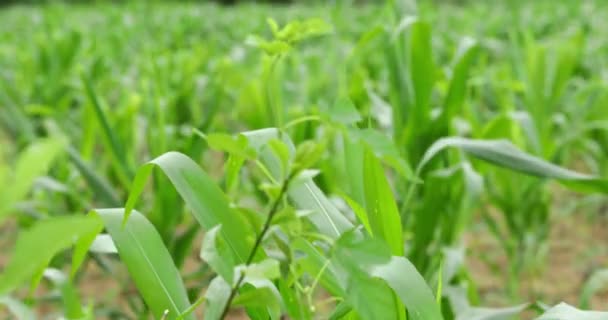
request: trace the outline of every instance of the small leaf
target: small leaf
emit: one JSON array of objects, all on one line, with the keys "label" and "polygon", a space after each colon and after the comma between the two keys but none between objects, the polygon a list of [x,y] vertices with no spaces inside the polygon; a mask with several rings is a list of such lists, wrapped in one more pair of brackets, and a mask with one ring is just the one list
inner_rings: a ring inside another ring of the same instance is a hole
[{"label": "small leaf", "polygon": [[315,165],[323,155],[325,148],[325,144],[311,141],[306,141],[298,145],[296,149],[295,162],[294,166],[298,169],[304,169],[309,168]]},{"label": "small leaf", "polygon": [[206,307],[204,313],[204,319],[213,320],[219,320],[222,314],[223,310],[227,303],[231,292],[231,287],[223,278],[218,276],[213,279],[210,284],[205,294],[206,298]]},{"label": "small leaf", "polygon": [[248,146],[247,139],[241,135],[232,136],[232,135],[221,133],[212,133],[206,135],[205,138],[210,147],[213,149],[222,151],[248,159],[255,158],[255,151]]},{"label": "small leaf", "polygon": [[243,272],[245,272],[245,281],[249,281],[261,279],[276,279],[281,276],[280,272],[279,263],[277,260],[271,259],[267,259],[257,263],[252,264],[244,268]]}]

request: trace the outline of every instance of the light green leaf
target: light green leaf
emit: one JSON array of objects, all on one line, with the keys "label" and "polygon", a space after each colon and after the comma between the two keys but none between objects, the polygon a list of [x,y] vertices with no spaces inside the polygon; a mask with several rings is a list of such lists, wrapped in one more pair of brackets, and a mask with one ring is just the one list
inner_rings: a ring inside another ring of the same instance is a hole
[{"label": "light green leaf", "polygon": [[[57,253],[70,247],[81,237],[98,230],[101,223],[98,218],[87,216],[63,216],[40,221],[28,230],[22,232],[19,236],[15,245],[11,259],[0,276],[0,294],[4,294],[14,289],[34,277],[38,272],[44,268]],[[44,244],[44,250],[40,250],[40,244]]]},{"label": "light green leaf", "polygon": [[112,163],[123,185],[128,186],[132,176],[131,168],[127,161],[125,147],[118,138],[115,131],[111,127],[101,102],[94,89],[91,79],[87,76],[83,75],[82,80],[88,100],[89,100],[94,112],[95,117],[102,130],[102,139],[108,152],[114,161]]},{"label": "light green leaf", "polygon": [[604,320],[608,319],[608,312],[589,311],[585,311],[579,310],[565,303],[561,303],[545,312],[542,316],[535,319],[538,320]]},{"label": "light green leaf", "polygon": [[229,283],[233,283],[234,269],[236,265],[233,260],[229,250],[219,235],[222,225],[219,225],[209,230],[205,235],[203,241],[200,254],[200,258],[204,260],[208,264],[209,264],[214,271],[221,276]]},{"label": "light green leaf", "polygon": [[223,310],[225,306],[228,301],[231,291],[231,287],[223,278],[218,276],[213,279],[210,284],[205,294],[206,298],[206,305],[204,313],[204,319],[215,320],[219,320],[222,314]]},{"label": "light green leaf", "polygon": [[72,266],[70,274],[70,279],[74,279],[77,271],[84,260],[89,249],[95,241],[97,237],[103,229],[103,224],[100,222],[97,228],[93,229],[88,232],[84,233],[80,236],[76,242],[74,250],[72,257]]},{"label": "light green leaf", "polygon": [[582,289],[580,300],[580,308],[589,308],[591,299],[598,291],[608,287],[608,269],[602,269],[594,272],[585,283]]},{"label": "light green leaf", "polygon": [[[353,228],[352,223],[343,215],[337,209],[310,178],[290,187],[288,191],[289,198],[295,205],[299,209],[312,211],[307,217],[320,232],[331,237],[336,238],[342,233]],[[279,130],[274,127],[241,133],[249,139],[249,144],[258,151],[264,147],[271,139],[276,138],[280,136],[283,140],[290,148],[290,152],[294,152],[293,144],[285,134],[281,135]],[[280,167],[279,160],[270,153],[262,152],[260,155],[262,161],[269,169],[275,178],[280,177]],[[303,156],[309,152],[301,151],[301,158],[311,159]],[[310,160],[300,161],[310,163]],[[314,158],[314,153],[310,156]]]},{"label": "light green leaf", "polygon": [[465,101],[467,89],[467,81],[470,68],[479,50],[479,47],[476,41],[470,38],[464,38],[461,42],[457,51],[451,77],[449,83],[449,88],[445,99],[442,117],[446,128],[450,125],[449,121],[460,111]]},{"label": "light green leaf", "polygon": [[526,153],[522,151],[506,140],[476,140],[458,137],[451,137],[438,140],[427,150],[417,169],[417,173],[435,156],[440,152],[448,148],[458,148],[478,158],[493,164],[520,172],[539,177],[555,179],[566,186],[578,191],[608,193],[608,180],[595,177],[568,170]]},{"label": "light green leaf", "polygon": [[0,296],[0,305],[5,305],[11,313],[15,316],[17,320],[33,320],[37,319],[35,313],[27,306],[23,303],[9,296]]},{"label": "light green leaf", "polygon": [[117,254],[118,251],[112,240],[111,236],[107,234],[99,234],[94,240],[89,249],[89,251],[98,253],[111,254]]},{"label": "light green leaf", "polygon": [[[177,269],[159,234],[151,223],[137,211],[133,211],[130,219],[123,226],[124,214],[124,209],[99,209],[95,211],[102,219],[118,251],[120,258],[127,268],[138,290],[156,318],[160,319],[167,309],[169,311],[166,319],[175,319],[190,306],[184,285]],[[184,319],[194,319],[194,315],[189,315]]]},{"label": "light green leaf", "polygon": [[432,292],[421,275],[410,261],[403,257],[393,256],[388,263],[373,266],[369,273],[374,276],[383,279],[395,292],[407,308],[409,317],[413,320],[434,319],[443,319],[440,309],[436,302]]},{"label": "light green leaf", "polygon": [[523,311],[528,308],[529,304],[524,304],[516,306],[501,308],[492,308],[470,307],[464,311],[456,310],[457,316],[456,320],[511,320],[515,316],[519,314]]},{"label": "light green leaf", "polygon": [[255,157],[255,151],[249,147],[246,138],[241,135],[232,136],[228,134],[222,133],[210,133],[204,137],[211,148],[217,150],[223,151],[233,155],[237,155],[244,158],[249,159]]},{"label": "light green leaf", "polygon": [[333,106],[328,113],[330,120],[339,123],[346,125],[350,125],[358,122],[362,119],[358,111],[352,101],[346,97],[339,97],[335,102]]},{"label": "light green leaf", "polygon": [[350,206],[354,213],[370,235],[373,235],[373,231],[369,222],[369,220],[368,215],[366,211],[360,204],[356,202],[345,194],[340,194],[341,198],[343,198],[349,206]]},{"label": "light green leaf", "polygon": [[408,180],[414,179],[413,171],[409,165],[400,154],[392,140],[384,134],[374,129],[354,129],[349,131],[349,136],[353,138],[355,143],[359,141],[364,145],[368,147],[375,155],[385,163],[395,169],[399,175]]},{"label": "light green leaf", "polygon": [[241,271],[245,273],[245,281],[249,281],[263,279],[276,279],[281,276],[280,272],[279,261],[272,259],[266,259],[258,263],[251,264],[247,266]]},{"label": "light green leaf", "polygon": [[36,142],[31,144],[23,151],[19,155],[13,171],[7,172],[5,179],[9,180],[0,182],[11,188],[4,189],[0,195],[0,224],[11,211],[16,203],[23,200],[32,187],[36,178],[46,173],[55,159],[64,151],[67,142],[64,138],[57,137],[40,139]]}]

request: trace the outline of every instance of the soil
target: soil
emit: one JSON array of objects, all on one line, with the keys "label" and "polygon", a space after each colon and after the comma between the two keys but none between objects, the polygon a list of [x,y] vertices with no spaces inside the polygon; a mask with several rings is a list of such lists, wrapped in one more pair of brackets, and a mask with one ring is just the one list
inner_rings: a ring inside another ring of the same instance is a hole
[{"label": "soil", "polygon": [[[523,275],[519,280],[520,285],[518,297],[509,297],[507,286],[507,257],[496,239],[486,228],[480,228],[465,235],[465,240],[468,252],[466,262],[479,290],[481,305],[489,307],[502,307],[527,302],[539,301],[549,305],[565,302],[574,306],[580,306],[579,298],[583,286],[594,271],[608,268],[608,218],[603,207],[576,211],[576,213],[560,214],[560,208],[555,208],[553,212],[548,251],[544,262],[534,275]],[[595,294],[591,301],[591,308],[595,310],[608,311],[608,288]],[[557,201],[556,206],[561,202],[576,201],[575,196],[567,194],[561,201]],[[491,267],[491,265],[499,265],[498,271]]]}]

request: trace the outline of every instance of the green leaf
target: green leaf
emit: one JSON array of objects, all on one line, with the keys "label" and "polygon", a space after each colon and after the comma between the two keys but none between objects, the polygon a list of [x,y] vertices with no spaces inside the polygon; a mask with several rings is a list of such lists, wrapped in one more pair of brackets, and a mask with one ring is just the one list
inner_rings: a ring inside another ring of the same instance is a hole
[{"label": "green leaf", "polygon": [[333,295],[341,295],[342,290],[338,282],[336,274],[328,258],[327,258],[310,242],[302,238],[296,238],[292,243],[292,247],[296,253],[299,251],[305,255],[296,257],[296,263],[304,269],[313,278],[320,274],[319,281],[324,288]]},{"label": "green leaf", "polygon": [[101,103],[93,87],[91,79],[87,76],[82,75],[82,80],[88,100],[89,99],[98,123],[102,129],[102,139],[113,160],[112,164],[115,168],[119,178],[125,187],[128,185],[132,177],[132,172],[125,155],[127,155],[126,150],[121,142],[116,136],[115,131],[111,128],[105,112],[102,107]]},{"label": "green leaf", "polygon": [[[415,109],[411,110],[414,114],[424,112],[428,112],[430,105],[430,100],[433,87],[435,80],[435,67],[433,59],[431,40],[431,27],[429,23],[418,20],[410,24],[409,39],[409,63],[412,84],[414,91]],[[420,120],[419,116],[414,116],[410,119],[416,120]]]},{"label": "green leaf", "polygon": [[555,179],[566,186],[578,191],[608,193],[608,180],[603,179],[588,175],[583,174],[566,169],[545,161],[522,151],[506,140],[476,140],[458,137],[451,137],[438,140],[427,150],[417,169],[418,174],[428,162],[441,151],[448,148],[458,148],[478,158],[493,164],[530,175],[539,177]]},{"label": "green leaf", "polygon": [[360,204],[356,202],[345,194],[341,194],[340,196],[344,199],[349,206],[350,206],[354,213],[370,235],[373,235],[373,231],[369,221],[368,215],[366,211]]},{"label": "green leaf", "polygon": [[479,47],[476,41],[470,38],[464,38],[461,42],[457,51],[451,77],[449,83],[449,88],[445,99],[442,117],[444,123],[442,125],[448,128],[452,119],[461,109],[465,101],[467,89],[467,81],[470,68],[479,50]]},{"label": "green leaf", "polygon": [[23,151],[19,155],[15,165],[14,170],[7,172],[8,179],[8,181],[0,181],[1,183],[12,187],[4,189],[0,197],[0,224],[12,210],[14,205],[25,198],[32,187],[36,178],[46,173],[55,159],[63,152],[67,143],[65,139],[57,137],[50,138],[40,139],[36,142],[31,144]]},{"label": "green leaf", "polygon": [[209,264],[214,271],[225,279],[229,283],[233,283],[234,272],[235,264],[229,251],[219,234],[222,226],[220,225],[214,227],[207,232],[204,237],[202,246],[200,256],[207,264]]},{"label": "green leaf", "polygon": [[143,190],[146,181],[154,166],[158,166],[169,179],[192,212],[195,218],[206,232],[218,225],[223,225],[220,234],[230,249],[235,263],[240,264],[245,262],[252,247],[255,236],[245,220],[237,211],[230,208],[227,198],[216,184],[193,160],[178,152],[168,152],[151,161],[139,169],[132,185],[130,194],[125,209],[125,221],[134,207],[136,202]]},{"label": "green leaf", "polygon": [[364,180],[365,200],[369,222],[373,235],[382,239],[390,246],[392,254],[399,256],[403,255],[404,250],[401,219],[399,213],[391,188],[385,175],[383,167],[373,154],[367,149],[364,156]]},{"label": "green leaf", "polygon": [[242,305],[248,307],[248,313],[252,319],[259,319],[264,320],[266,319],[279,320],[280,318],[282,306],[282,301],[280,293],[273,283],[273,282],[267,279],[249,279],[239,290],[240,294],[233,301],[233,305]]},{"label": "green leaf", "polygon": [[392,140],[388,136],[374,129],[355,129],[349,131],[349,136],[353,138],[355,143],[360,141],[363,145],[367,147],[380,159],[388,165],[395,169],[399,175],[408,180],[415,179],[413,171],[409,165],[400,154]]},{"label": "green leaf", "polygon": [[545,312],[542,316],[535,319],[538,320],[599,320],[603,320],[608,319],[608,312],[589,311],[585,311],[579,310],[565,303],[561,303]]},{"label": "green leaf", "polygon": [[[337,209],[310,178],[302,182],[291,186],[288,191],[289,198],[299,210],[310,210],[312,213],[306,216],[320,232],[333,238],[337,238],[344,232],[353,228],[352,223],[343,215]],[[280,134],[279,130],[274,127],[241,133],[247,137],[251,146],[259,151],[272,139],[280,136],[293,153],[293,144],[285,134]],[[275,179],[280,178],[280,165],[275,156],[268,152],[260,152],[261,161],[268,167]],[[307,152],[301,151],[300,159],[310,159],[302,162],[309,163],[316,154],[312,152],[311,157],[304,156]]]},{"label": "green leaf", "polygon": [[370,272],[373,276],[383,279],[395,292],[407,308],[409,317],[413,320],[434,319],[442,319],[441,311],[435,300],[435,297],[423,278],[410,261],[403,257],[399,257],[393,256],[388,263],[374,266]]},{"label": "green leaf", "polygon": [[221,133],[213,133],[205,135],[205,138],[207,142],[212,149],[223,151],[228,153],[232,155],[236,155],[248,159],[255,157],[255,151],[248,146],[247,139],[241,135],[232,136],[232,135]]},{"label": "green leaf", "polygon": [[[179,273],[172,260],[160,236],[152,224],[142,215],[138,211],[133,211],[130,219],[123,226],[124,214],[124,209],[99,209],[95,211],[102,219],[118,251],[120,258],[127,268],[138,290],[156,318],[160,319],[167,309],[168,310],[167,319],[175,319],[190,306],[184,285]],[[194,315],[190,315],[184,319],[194,319]]]},{"label": "green leaf", "polygon": [[[13,255],[11,259],[0,277],[0,295],[7,293],[32,278],[49,263],[55,254],[72,246],[80,237],[90,234],[96,230],[98,230],[101,223],[98,218],[87,216],[63,216],[42,220],[29,229],[21,233],[18,238],[15,246]],[[41,244],[43,244],[43,250],[41,250]]]},{"label": "green leaf", "polygon": [[295,162],[294,166],[299,170],[309,168],[315,165],[321,158],[325,149],[325,144],[313,141],[306,141],[299,144],[296,149],[295,157],[294,162]]},{"label": "green leaf", "polygon": [[77,271],[84,260],[89,249],[103,229],[103,224],[99,223],[97,228],[93,229],[88,232],[83,233],[76,242],[74,250],[72,257],[72,265],[70,275],[70,279],[73,280],[75,276]]},{"label": "green leaf", "polygon": [[[393,298],[389,293],[393,292],[408,310],[408,319],[416,320],[429,319],[442,319],[441,313],[431,290],[415,267],[405,257],[391,256],[390,249],[384,242],[377,238],[370,239],[349,231],[343,235],[336,243],[333,260],[344,268],[345,273],[344,277],[354,277],[348,282],[351,287],[345,290],[348,300],[350,296],[357,297],[359,294],[361,299],[369,293],[374,300],[364,301],[353,301],[352,306],[362,316],[371,312],[368,308],[373,308],[369,304],[379,303],[383,299],[385,304]],[[367,278],[375,278],[385,280],[381,282],[370,282]],[[387,292],[380,283],[393,289]],[[363,292],[357,292],[352,290],[363,290]]]},{"label": "green leaf", "polygon": [[276,302],[276,297],[275,293],[271,289],[267,287],[261,288],[254,288],[238,295],[233,301],[232,306],[254,307],[266,307]]}]

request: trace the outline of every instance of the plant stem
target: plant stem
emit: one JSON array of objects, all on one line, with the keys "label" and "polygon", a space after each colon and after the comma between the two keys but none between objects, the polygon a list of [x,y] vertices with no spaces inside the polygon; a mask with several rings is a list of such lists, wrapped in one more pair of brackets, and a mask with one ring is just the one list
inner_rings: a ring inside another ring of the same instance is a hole
[{"label": "plant stem", "polygon": [[[248,266],[251,264],[258,250],[261,245],[262,241],[269,229],[273,218],[277,211],[278,211],[279,205],[284,195],[288,191],[289,184],[297,172],[293,171],[283,182],[281,189],[270,210],[267,217],[263,227],[260,233],[257,237],[254,245],[250,253],[245,265]],[[231,290],[230,294],[222,312],[220,319],[224,319],[229,311],[232,300],[235,298],[237,292],[245,278],[245,272],[243,271],[240,275],[237,281]]]}]

